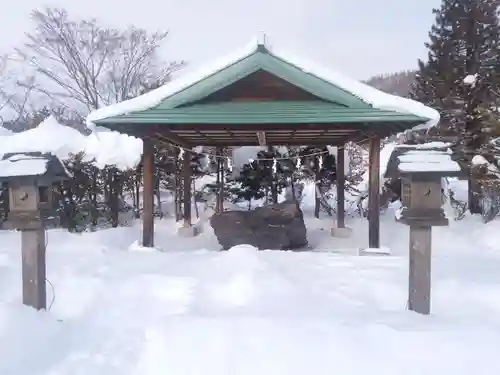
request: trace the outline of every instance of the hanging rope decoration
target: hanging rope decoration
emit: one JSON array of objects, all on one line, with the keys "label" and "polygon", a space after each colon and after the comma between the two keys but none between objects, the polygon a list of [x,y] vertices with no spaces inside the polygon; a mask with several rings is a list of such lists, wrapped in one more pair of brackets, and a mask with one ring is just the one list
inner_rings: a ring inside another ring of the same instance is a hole
[{"label": "hanging rope decoration", "polygon": [[273,159],[273,163],[272,168],[273,174],[276,174],[277,172],[277,160],[275,159]]},{"label": "hanging rope decoration", "polygon": [[[308,158],[318,156],[320,157],[320,164],[322,168],[323,162],[323,155],[326,155],[330,153],[327,149],[323,151],[315,152],[308,154],[297,156],[288,156],[268,158],[259,158],[258,161],[274,161],[272,162],[283,160],[292,160],[296,159],[296,167],[300,168],[302,163],[301,158]],[[209,153],[200,153],[196,152],[191,149],[186,149],[176,145],[172,145],[180,150],[179,157],[180,160],[183,160],[185,152],[189,153],[201,155],[216,160],[219,158],[223,159],[227,159],[228,164],[228,168],[232,169],[233,168],[230,157],[225,156],[221,155],[216,155]],[[378,136],[372,136],[357,142],[354,142],[354,144],[361,144],[370,140]],[[251,164],[256,160],[252,159],[249,159],[249,163]]]},{"label": "hanging rope decoration", "polygon": [[323,167],[323,156],[319,156],[319,165],[318,163],[319,168],[317,169],[321,170]]},{"label": "hanging rope decoration", "polygon": [[296,169],[299,170],[301,169],[301,158],[297,158],[296,163]]}]

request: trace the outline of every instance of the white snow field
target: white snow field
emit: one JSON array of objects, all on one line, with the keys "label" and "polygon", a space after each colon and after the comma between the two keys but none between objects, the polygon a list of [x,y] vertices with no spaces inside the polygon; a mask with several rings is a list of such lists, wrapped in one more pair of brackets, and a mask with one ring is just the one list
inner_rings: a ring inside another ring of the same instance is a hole
[{"label": "white snow field", "polygon": [[140,225],[77,235],[60,230],[48,231],[47,276],[54,288],[48,285],[48,302],[55,298],[49,312],[39,312],[21,305],[20,235],[14,232],[0,231],[0,375],[225,375],[334,374],[347,375],[500,374],[500,264],[499,221],[483,224],[473,216],[451,224],[449,228],[433,228],[433,266],[432,315],[420,316],[406,310],[408,259],[408,228],[394,221],[390,209],[382,219],[382,244],[393,251],[389,256],[357,256],[357,248],[366,246],[367,222],[363,219],[351,219],[348,223],[354,230],[351,239],[330,238],[331,219],[317,220],[306,210],[309,238],[314,252],[258,251],[248,246],[240,246],[227,251],[218,251],[218,244],[209,226],[200,237],[188,239],[177,236],[175,223],[169,219],[157,221],[156,234],[157,250],[148,250],[132,245],[140,236]]}]

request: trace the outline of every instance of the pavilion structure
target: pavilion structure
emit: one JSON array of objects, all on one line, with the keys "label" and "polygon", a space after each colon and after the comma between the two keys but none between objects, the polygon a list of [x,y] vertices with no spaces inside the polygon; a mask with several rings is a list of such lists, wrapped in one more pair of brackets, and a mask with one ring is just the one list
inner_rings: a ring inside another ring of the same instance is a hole
[{"label": "pavilion structure", "polygon": [[[337,164],[337,227],[344,228],[344,145],[349,141],[369,144],[369,232],[368,245],[371,249],[380,247],[379,225],[380,139],[418,126],[430,126],[438,122],[439,116],[435,111],[415,101],[386,94],[364,84],[280,52],[259,41],[255,41],[245,48],[201,70],[186,74],[147,94],[95,111],[88,116],[87,122],[141,138],[144,144],[143,157],[144,177],[143,246],[154,246],[153,190],[154,168],[152,145],[167,142],[187,150],[197,146],[212,146],[218,149],[234,146],[334,145],[338,147]],[[191,227],[191,190],[184,188],[184,226]],[[185,186],[190,186],[190,157],[184,157],[183,176]]]}]

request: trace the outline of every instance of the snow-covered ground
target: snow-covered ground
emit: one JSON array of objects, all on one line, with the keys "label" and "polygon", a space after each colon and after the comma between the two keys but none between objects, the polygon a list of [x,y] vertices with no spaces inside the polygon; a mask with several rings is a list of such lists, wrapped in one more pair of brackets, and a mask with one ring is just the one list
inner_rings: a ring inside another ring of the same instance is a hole
[{"label": "snow-covered ground", "polygon": [[485,225],[471,216],[452,224],[450,228],[433,228],[433,276],[432,315],[425,317],[406,311],[408,261],[407,256],[408,228],[394,222],[389,211],[382,220],[382,244],[391,248],[391,256],[357,256],[357,248],[367,245],[367,222],[362,219],[349,219],[354,235],[348,239],[330,238],[330,219],[317,220],[306,210],[309,240],[316,251],[306,252],[259,251],[243,246],[221,253],[210,228],[195,239],[180,238],[175,233],[175,224],[169,219],[158,222],[156,229],[156,245],[164,251],[149,251],[130,246],[140,235],[140,227],[119,228],[77,235],[54,229],[48,233],[48,278],[54,287],[47,286],[49,303],[56,296],[49,312],[37,312],[20,304],[20,235],[14,232],[0,231],[0,375],[104,375],[215,374],[219,375],[268,374],[372,374],[395,375],[408,374],[499,374],[500,366],[497,357],[500,347],[500,247],[497,240],[500,222],[495,221]]}]

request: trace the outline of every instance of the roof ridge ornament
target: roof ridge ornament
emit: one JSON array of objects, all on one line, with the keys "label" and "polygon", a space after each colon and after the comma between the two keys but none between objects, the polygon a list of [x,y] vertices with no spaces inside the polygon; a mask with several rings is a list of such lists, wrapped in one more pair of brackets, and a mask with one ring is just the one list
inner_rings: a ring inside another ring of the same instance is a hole
[{"label": "roof ridge ornament", "polygon": [[269,53],[269,49],[267,45],[268,39],[266,33],[261,33],[257,40],[257,51],[260,52],[265,53]]}]

